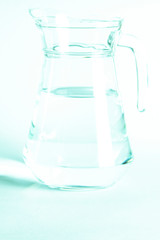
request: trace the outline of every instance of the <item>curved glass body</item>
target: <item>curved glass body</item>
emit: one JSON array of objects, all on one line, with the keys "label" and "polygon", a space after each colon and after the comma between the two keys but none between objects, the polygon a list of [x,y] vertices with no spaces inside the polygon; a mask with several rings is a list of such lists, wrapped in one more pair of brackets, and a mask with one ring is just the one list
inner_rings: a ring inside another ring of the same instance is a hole
[{"label": "curved glass body", "polygon": [[62,15],[54,16],[48,13],[43,13],[38,10],[31,10],[30,12],[42,34],[44,55],[44,63],[43,67],[42,80],[39,87],[34,115],[32,120],[28,138],[24,151],[24,156],[26,164],[30,167],[35,176],[43,183],[53,188],[66,189],[89,189],[104,188],[113,184],[121,175],[132,160],[132,154],[127,134],[124,113],[118,87],[116,76],[116,71],[114,61],[114,55],[122,23],[122,19],[114,19],[106,21],[84,20],[71,19]]}]

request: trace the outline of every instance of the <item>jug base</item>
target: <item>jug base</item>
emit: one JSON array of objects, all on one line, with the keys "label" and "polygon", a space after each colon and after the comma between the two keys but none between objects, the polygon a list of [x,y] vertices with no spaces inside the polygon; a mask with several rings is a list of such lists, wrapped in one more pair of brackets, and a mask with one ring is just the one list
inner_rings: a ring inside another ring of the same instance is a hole
[{"label": "jug base", "polygon": [[128,160],[125,164],[117,165],[113,167],[95,168],[69,168],[63,167],[47,168],[43,166],[39,166],[31,165],[27,161],[26,163],[36,178],[41,184],[46,185],[50,188],[55,190],[72,191],[89,191],[106,189],[106,188],[110,187],[116,183],[125,173],[128,169],[131,164],[132,160],[132,159]]},{"label": "jug base", "polygon": [[53,186],[47,185],[49,188],[54,190],[61,191],[67,191],[78,192],[93,191],[103,190],[110,187],[114,185],[116,183],[111,184],[113,185],[105,186],[77,186],[73,185],[69,186],[70,185],[64,186]]}]

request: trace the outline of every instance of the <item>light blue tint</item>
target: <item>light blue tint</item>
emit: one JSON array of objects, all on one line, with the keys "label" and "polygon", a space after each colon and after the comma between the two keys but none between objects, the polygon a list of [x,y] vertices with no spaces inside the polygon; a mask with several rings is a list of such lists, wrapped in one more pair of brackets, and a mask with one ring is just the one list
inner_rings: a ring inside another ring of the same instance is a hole
[{"label": "light blue tint", "polygon": [[132,160],[132,153],[126,129],[126,124],[116,76],[116,71],[114,57],[122,23],[122,20],[118,18],[104,21],[72,19],[62,15],[52,16],[51,13],[33,9],[30,12],[42,34],[44,57],[44,62],[42,76],[42,80],[40,84],[34,113],[27,142],[24,151],[24,156],[26,164],[30,167],[35,176],[43,183],[53,188],[64,189],[74,189],[76,190],[105,188],[113,184],[122,174]]}]

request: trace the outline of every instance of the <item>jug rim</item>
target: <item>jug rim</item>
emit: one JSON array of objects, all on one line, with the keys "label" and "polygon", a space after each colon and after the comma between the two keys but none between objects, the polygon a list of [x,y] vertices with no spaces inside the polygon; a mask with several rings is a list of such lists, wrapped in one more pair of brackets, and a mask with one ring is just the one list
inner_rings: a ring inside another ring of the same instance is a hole
[{"label": "jug rim", "polygon": [[57,28],[62,28],[81,29],[89,29],[108,28],[117,28],[118,31],[122,27],[123,18],[119,17],[111,17],[104,19],[83,18],[71,17],[64,14],[60,14],[54,13],[53,9],[46,9],[34,8],[30,8],[29,11],[30,16],[34,19],[36,24],[40,27]]}]

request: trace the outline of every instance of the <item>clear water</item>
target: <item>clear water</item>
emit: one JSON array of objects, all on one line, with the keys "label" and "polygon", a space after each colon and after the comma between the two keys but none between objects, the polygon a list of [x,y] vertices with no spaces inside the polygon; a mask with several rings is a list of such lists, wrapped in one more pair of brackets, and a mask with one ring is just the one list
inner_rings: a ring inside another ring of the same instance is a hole
[{"label": "clear water", "polygon": [[28,141],[24,150],[25,161],[39,180],[50,186],[55,187],[69,188],[76,187],[105,187],[112,184],[119,175],[126,164],[132,159],[132,155],[126,131],[126,125],[120,99],[117,92],[113,89],[109,89],[103,94],[99,94],[90,87],[64,87],[51,90],[43,89],[40,94],[37,103],[34,116],[29,133]]}]

